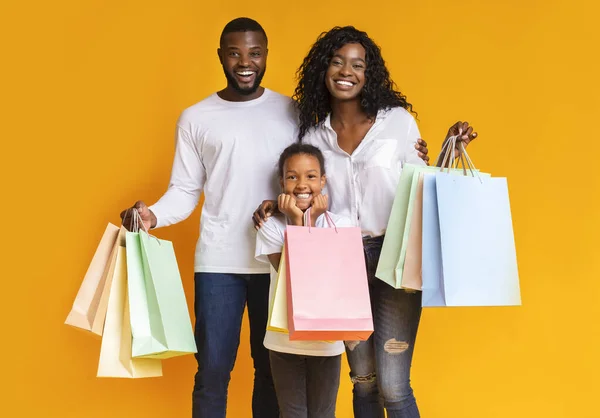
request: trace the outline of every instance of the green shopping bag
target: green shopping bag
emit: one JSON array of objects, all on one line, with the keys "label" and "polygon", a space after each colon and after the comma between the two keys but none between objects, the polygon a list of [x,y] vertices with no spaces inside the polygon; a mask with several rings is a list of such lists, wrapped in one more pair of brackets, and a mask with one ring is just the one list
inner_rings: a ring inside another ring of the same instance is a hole
[{"label": "green shopping bag", "polygon": [[127,232],[126,240],[130,317],[132,333],[132,358],[166,358],[193,353],[197,351],[184,292],[172,243],[150,236],[145,232]]},{"label": "green shopping bag", "polygon": [[[400,177],[390,215],[376,273],[376,277],[397,289],[402,288],[416,290],[421,290],[420,281],[412,277],[406,284],[404,280],[405,264],[412,222],[416,219],[422,223],[422,216],[415,216],[414,210],[417,195],[420,186],[422,196],[422,179],[419,183],[419,178],[425,173],[434,173],[442,171],[456,175],[466,175],[465,167],[452,169],[427,166],[418,166],[410,164],[405,164]],[[412,249],[418,252],[420,249]],[[454,165],[454,158],[451,163]]]},{"label": "green shopping bag", "polygon": [[439,167],[422,166],[418,166],[410,164],[404,164],[397,188],[388,223],[379,261],[376,272],[376,277],[397,289],[402,288],[402,278],[407,248],[408,239],[413,212],[418,180],[420,173],[441,171]]},{"label": "green shopping bag", "polygon": [[[406,257],[409,244],[413,244],[411,262],[420,262],[422,254],[416,252],[422,251],[420,240],[410,234],[412,221],[416,221],[421,223],[414,232],[421,235],[422,227],[423,173],[429,173],[444,172],[456,175],[467,175],[467,167],[464,162],[462,152],[456,160],[454,154],[457,142],[457,135],[447,139],[443,147],[444,152],[439,157],[443,159],[440,166],[445,167],[448,161],[450,167],[458,166],[461,161],[463,168],[446,168],[405,164],[400,177],[390,215],[376,273],[376,277],[397,289],[401,288],[417,290],[421,290],[422,284],[420,269],[410,266],[411,277],[405,283],[404,279]],[[418,206],[421,211],[419,214],[414,211],[417,195],[421,198]]]}]

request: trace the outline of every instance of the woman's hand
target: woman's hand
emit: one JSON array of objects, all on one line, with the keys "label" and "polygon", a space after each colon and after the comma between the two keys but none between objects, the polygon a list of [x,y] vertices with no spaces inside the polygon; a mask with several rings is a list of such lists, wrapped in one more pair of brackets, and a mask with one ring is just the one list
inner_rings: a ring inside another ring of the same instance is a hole
[{"label": "woman's hand", "polygon": [[[466,148],[478,135],[474,130],[472,126],[470,126],[468,122],[461,122],[459,121],[450,127],[444,141],[440,155],[437,162],[437,166],[441,166],[443,158],[447,151],[447,147],[449,143],[448,139],[453,136],[457,136],[456,146],[454,150],[454,158],[460,158],[460,142]],[[450,162],[451,161],[446,161],[446,167]]]},{"label": "woman's hand", "polygon": [[428,166],[429,164],[430,157],[428,155],[428,151],[427,144],[423,139],[419,138],[418,139],[416,144],[415,145],[415,149],[418,151],[418,155]]}]

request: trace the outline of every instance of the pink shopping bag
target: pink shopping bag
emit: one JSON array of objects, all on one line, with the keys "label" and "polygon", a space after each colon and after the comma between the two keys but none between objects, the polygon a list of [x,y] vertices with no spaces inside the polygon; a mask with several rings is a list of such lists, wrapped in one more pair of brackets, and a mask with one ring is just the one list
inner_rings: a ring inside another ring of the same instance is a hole
[{"label": "pink shopping bag", "polygon": [[[288,324],[290,340],[318,340],[322,341],[357,340],[367,340],[373,331],[373,323],[361,231],[359,227],[336,227],[327,212],[326,215],[329,228],[288,226],[286,230],[287,283],[288,311]],[[310,208],[307,212],[308,224],[310,226]]]}]

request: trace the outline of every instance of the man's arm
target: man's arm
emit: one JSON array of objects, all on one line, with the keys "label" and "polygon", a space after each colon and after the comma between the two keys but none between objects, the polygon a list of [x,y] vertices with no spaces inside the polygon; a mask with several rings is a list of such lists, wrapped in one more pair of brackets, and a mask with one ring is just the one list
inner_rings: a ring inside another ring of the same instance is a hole
[{"label": "man's arm", "polygon": [[199,152],[189,132],[178,125],[177,130],[176,148],[169,187],[166,193],[161,197],[157,203],[149,207],[141,201],[136,202],[131,208],[122,212],[123,225],[128,229],[133,223],[133,214],[137,211],[146,229],[171,225],[184,220],[192,213],[197,205],[206,180],[206,171]]}]

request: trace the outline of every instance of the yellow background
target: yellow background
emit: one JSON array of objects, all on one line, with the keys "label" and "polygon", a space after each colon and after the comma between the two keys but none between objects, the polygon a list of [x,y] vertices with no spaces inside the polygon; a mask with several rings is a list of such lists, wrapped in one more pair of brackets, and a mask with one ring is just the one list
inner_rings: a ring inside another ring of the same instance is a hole
[{"label": "yellow background", "polygon": [[[521,308],[427,309],[423,315],[413,368],[413,383],[424,418],[561,417],[599,417],[600,333],[600,188],[598,118],[600,113],[598,3],[591,0],[417,1],[282,2],[62,0],[58,1],[4,2],[0,8],[1,69],[0,88],[2,262],[1,266],[2,417],[188,417],[195,362],[191,356],[165,361],[163,378],[143,381],[95,378],[100,342],[62,324],[107,221],[118,222],[118,212],[140,198],[152,203],[166,190],[172,161],[174,125],[180,111],[225,85],[215,51],[222,26],[232,18],[248,15],[262,22],[270,38],[270,53],[264,85],[289,95],[294,87],[294,71],[318,34],[336,24],[353,24],[366,31],[381,45],[392,75],[418,112],[422,136],[437,150],[449,124],[465,117],[481,134],[470,152],[479,168],[509,179],[523,300]],[[248,331],[245,327],[230,390],[229,417],[249,418],[252,369],[248,349]],[[192,261],[199,217],[198,210],[190,220],[157,233],[175,243],[190,307],[193,300]],[[351,389],[344,369],[337,416],[351,417]]]}]

